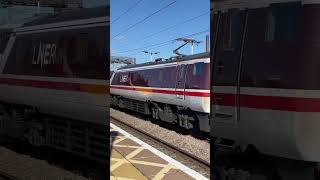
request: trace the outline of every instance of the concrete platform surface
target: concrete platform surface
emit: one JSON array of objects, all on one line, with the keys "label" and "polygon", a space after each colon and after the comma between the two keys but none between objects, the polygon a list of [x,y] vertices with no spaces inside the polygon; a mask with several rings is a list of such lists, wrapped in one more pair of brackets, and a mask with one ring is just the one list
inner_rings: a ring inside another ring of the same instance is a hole
[{"label": "concrete platform surface", "polygon": [[126,180],[143,180],[147,179],[158,180],[177,180],[206,179],[205,177],[168,156],[135,137],[118,127],[113,124],[110,124],[111,146],[111,154],[110,169],[111,179]]}]

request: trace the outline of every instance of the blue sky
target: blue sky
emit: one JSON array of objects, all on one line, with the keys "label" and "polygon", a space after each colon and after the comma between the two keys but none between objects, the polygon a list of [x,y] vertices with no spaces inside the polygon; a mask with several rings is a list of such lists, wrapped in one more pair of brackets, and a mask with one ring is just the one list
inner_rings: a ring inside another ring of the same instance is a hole
[{"label": "blue sky", "polygon": [[[169,42],[153,49],[145,48],[134,51],[131,50],[138,48],[169,41],[177,38],[207,30],[209,31],[192,37],[192,38],[204,42],[194,47],[194,53],[200,53],[205,51],[205,36],[210,33],[210,16],[209,12],[210,8],[210,0],[143,0],[134,8],[118,20],[113,23],[112,22],[131,6],[140,0],[110,0],[110,11],[111,15],[110,20],[111,24],[110,29],[111,55],[116,56],[126,56],[136,58],[137,63],[141,63],[150,61],[150,55],[142,52],[141,51],[150,49],[151,52],[160,52],[160,55],[154,55],[154,59],[158,57],[167,58],[173,56],[173,50],[182,45],[182,42]],[[149,15],[174,1],[177,1],[167,8],[126,32],[115,37],[117,34]],[[183,24],[149,38],[143,39],[149,35],[160,31],[168,27],[200,15],[202,14],[206,14],[192,21]],[[186,54],[191,54],[191,48],[189,44],[179,51]]]}]

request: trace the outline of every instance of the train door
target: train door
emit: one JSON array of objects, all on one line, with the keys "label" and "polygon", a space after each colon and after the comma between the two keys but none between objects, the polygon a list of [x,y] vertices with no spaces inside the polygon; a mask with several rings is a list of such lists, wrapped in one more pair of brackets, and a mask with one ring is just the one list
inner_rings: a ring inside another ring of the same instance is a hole
[{"label": "train door", "polygon": [[214,50],[213,54],[212,81],[211,91],[212,93],[211,107],[213,122],[234,124],[238,121],[239,115],[239,95],[240,91],[239,82],[239,75],[241,67],[242,54],[244,38],[243,34],[244,34],[246,15],[247,14],[242,11],[232,9],[226,12],[219,12],[214,14],[216,23],[215,24],[214,32],[215,36],[213,40],[216,44],[213,44]]},{"label": "train door", "polygon": [[183,99],[184,101],[185,97],[185,89],[186,73],[187,65],[183,64],[178,64],[177,69],[177,76],[175,92],[177,100],[178,99]]}]

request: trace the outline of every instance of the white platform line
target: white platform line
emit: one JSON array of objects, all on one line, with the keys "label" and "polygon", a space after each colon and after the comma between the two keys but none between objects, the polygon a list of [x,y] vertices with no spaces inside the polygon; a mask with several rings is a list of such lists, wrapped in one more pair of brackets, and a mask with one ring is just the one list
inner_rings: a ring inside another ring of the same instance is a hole
[{"label": "white platform line", "polygon": [[125,131],[115,125],[111,123],[110,124],[111,127],[119,132],[137,143],[146,149],[150,150],[152,152],[161,158],[165,160],[171,164],[175,166],[190,176],[196,179],[201,180],[210,180],[197,172],[184,165],[176,160],[170,157],[158,150],[142,141]]}]

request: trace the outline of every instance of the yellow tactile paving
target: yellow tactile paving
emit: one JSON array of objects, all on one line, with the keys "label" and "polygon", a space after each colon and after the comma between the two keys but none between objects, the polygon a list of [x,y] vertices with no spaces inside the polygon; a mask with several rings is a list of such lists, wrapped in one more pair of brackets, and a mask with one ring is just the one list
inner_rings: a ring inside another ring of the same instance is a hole
[{"label": "yellow tactile paving", "polygon": [[194,179],[186,174],[176,167],[172,165],[163,159],[159,157],[150,151],[144,148],[129,138],[116,131],[116,130],[111,128],[111,158],[110,167],[111,179],[123,180],[136,179],[142,180],[147,179],[157,180],[166,179],[175,179],[179,177],[183,177],[183,179]]},{"label": "yellow tactile paving", "polygon": [[115,179],[119,180],[121,179],[125,180],[134,179],[139,179],[143,180],[144,179],[148,179],[139,171],[123,156],[118,152],[116,150],[112,149],[111,156],[110,169],[111,175],[111,179]]}]

